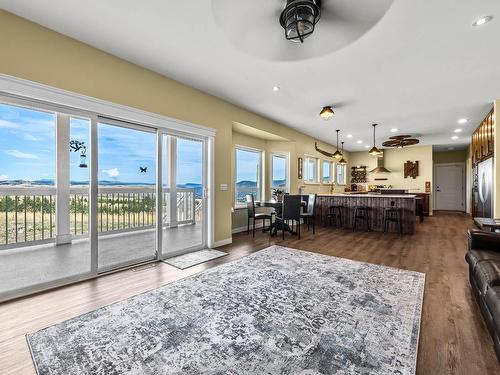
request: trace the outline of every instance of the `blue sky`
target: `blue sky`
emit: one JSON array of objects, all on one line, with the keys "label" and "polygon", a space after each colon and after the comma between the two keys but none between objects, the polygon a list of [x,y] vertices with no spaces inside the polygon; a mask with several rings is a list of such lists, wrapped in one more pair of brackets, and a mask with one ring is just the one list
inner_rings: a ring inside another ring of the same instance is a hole
[{"label": "blue sky", "polygon": [[[55,114],[0,104],[0,180],[26,180],[55,179]],[[98,131],[99,161],[98,159],[99,180],[144,184],[154,183],[156,174],[156,134],[104,124],[99,124]],[[202,183],[202,142],[178,138],[177,184]],[[70,125],[70,138],[84,142],[88,148],[90,121],[85,119],[72,118]],[[70,152],[71,181],[89,181],[89,168],[78,168],[81,161],[80,152]],[[140,173],[140,167],[147,167],[147,173]],[[88,156],[85,163],[89,164]]]}]

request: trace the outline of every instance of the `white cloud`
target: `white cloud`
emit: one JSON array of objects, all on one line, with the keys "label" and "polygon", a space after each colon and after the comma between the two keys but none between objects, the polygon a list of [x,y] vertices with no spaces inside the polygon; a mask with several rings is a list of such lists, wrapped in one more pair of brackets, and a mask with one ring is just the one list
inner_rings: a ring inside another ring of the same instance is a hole
[{"label": "white cloud", "polygon": [[26,159],[38,159],[38,156],[33,154],[25,153],[18,150],[8,150],[4,152],[9,155],[17,158]]},{"label": "white cloud", "polygon": [[0,174],[0,181],[4,181],[9,179],[8,175]]},{"label": "white cloud", "polygon": [[37,137],[29,133],[24,133],[23,138],[25,139],[23,140],[32,141],[40,141],[43,139],[39,137]]},{"label": "white cloud", "polygon": [[13,122],[1,119],[0,120],[0,128],[7,129],[19,129],[20,127],[20,125]]},{"label": "white cloud", "polygon": [[115,178],[119,176],[120,174],[119,170],[116,168],[112,168],[114,169],[103,170],[103,173],[107,174],[107,176],[111,178]]}]

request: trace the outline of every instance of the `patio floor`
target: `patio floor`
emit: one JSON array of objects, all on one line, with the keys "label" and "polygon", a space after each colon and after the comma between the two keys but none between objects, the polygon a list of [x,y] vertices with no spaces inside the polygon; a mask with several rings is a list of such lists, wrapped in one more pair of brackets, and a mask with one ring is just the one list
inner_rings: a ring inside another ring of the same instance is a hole
[{"label": "patio floor", "polygon": [[[56,246],[52,243],[10,249],[0,250],[0,294],[35,285],[90,272],[90,245],[88,239],[79,239],[70,244]],[[116,265],[140,259],[155,257],[155,229],[148,229],[114,234],[99,235],[98,240],[99,255],[98,260],[99,269],[108,269]],[[194,224],[165,229],[163,233],[163,253],[170,253],[194,246],[202,243],[202,224]]]}]

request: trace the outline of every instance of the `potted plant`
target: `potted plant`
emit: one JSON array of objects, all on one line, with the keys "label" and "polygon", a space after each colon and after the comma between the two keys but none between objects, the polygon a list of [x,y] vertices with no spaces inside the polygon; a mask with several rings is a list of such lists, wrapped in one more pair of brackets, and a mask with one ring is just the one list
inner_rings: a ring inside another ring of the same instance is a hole
[{"label": "potted plant", "polygon": [[278,202],[282,202],[284,193],[284,190],[279,188],[275,188],[277,189],[273,189],[272,197]]}]

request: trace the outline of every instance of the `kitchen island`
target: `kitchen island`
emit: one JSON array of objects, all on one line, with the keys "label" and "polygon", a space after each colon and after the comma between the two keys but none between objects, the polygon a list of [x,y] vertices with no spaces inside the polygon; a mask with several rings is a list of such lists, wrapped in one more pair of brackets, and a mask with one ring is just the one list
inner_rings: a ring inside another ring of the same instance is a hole
[{"label": "kitchen island", "polygon": [[[317,196],[316,211],[316,218],[318,223],[320,222],[324,224],[328,224],[327,215],[330,211],[329,207],[335,205],[342,206],[342,219],[344,228],[353,228],[353,220],[354,208],[357,206],[368,206],[369,210],[370,226],[372,231],[383,231],[384,227],[384,209],[391,206],[392,201],[395,207],[401,208],[402,216],[402,228],[404,234],[413,234],[415,230],[416,215],[415,208],[415,200],[416,196],[411,194],[397,195],[387,195],[372,193],[358,194],[360,193],[340,193],[336,194],[322,194]],[[394,227],[390,230],[394,231]]]}]

